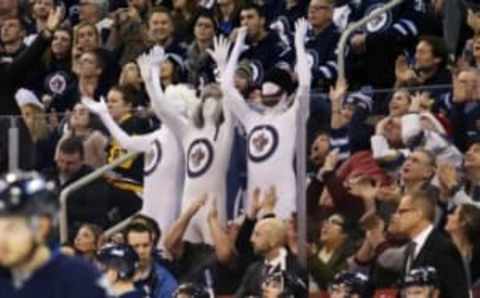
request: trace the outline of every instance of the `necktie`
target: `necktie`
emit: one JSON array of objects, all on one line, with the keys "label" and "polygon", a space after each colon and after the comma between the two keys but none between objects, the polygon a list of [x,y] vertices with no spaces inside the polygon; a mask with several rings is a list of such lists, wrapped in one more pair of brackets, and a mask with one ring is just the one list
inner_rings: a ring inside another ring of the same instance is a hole
[{"label": "necktie", "polygon": [[407,246],[406,251],[406,259],[405,274],[408,274],[412,266],[414,261],[416,244],[414,241],[410,241]]}]

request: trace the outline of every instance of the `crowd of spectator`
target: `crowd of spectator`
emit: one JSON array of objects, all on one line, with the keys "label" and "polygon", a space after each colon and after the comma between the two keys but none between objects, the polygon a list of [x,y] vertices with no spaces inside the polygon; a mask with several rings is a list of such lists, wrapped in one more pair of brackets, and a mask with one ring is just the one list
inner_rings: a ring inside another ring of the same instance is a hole
[{"label": "crowd of spectator", "polygon": [[[333,297],[371,297],[375,291],[386,289],[408,293],[410,287],[428,287],[430,297],[463,298],[480,285],[480,69],[480,6],[473,1],[459,1],[455,9],[445,0],[406,0],[351,33],[345,54],[338,51],[339,39],[347,27],[388,3],[384,0],[263,0],[0,0],[0,117],[20,117],[20,168],[38,171],[61,190],[130,151],[138,154],[70,195],[67,200],[68,241],[58,248],[63,254],[80,257],[105,272],[115,298],[136,289],[137,297],[195,297],[193,292],[240,297],[307,297],[309,293],[328,293]],[[294,165],[299,125],[306,125],[307,179],[300,182]],[[8,129],[12,122],[0,120],[0,171],[8,170]],[[133,270],[109,272],[116,249],[136,265]],[[306,191],[307,214],[296,214],[298,193]],[[103,232],[131,216],[128,226],[112,235]],[[307,240],[298,238],[298,217],[307,223]],[[57,234],[54,229],[44,238],[52,248],[58,249]],[[339,77],[337,58],[345,55],[345,77]],[[298,259],[305,240],[306,268]]]}]

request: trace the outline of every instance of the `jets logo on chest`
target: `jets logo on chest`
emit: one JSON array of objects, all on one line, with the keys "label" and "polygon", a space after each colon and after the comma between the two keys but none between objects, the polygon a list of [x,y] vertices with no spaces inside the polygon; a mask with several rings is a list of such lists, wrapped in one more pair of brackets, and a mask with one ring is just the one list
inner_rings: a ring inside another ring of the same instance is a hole
[{"label": "jets logo on chest", "polygon": [[207,172],[210,167],[213,160],[214,154],[213,147],[208,139],[202,138],[204,139],[198,139],[193,142],[188,149],[187,158],[187,172],[188,176],[193,178],[198,177],[202,175]]},{"label": "jets logo on chest", "polygon": [[248,155],[250,159],[255,162],[261,162],[266,160],[271,157],[278,147],[279,137],[278,131],[273,126],[267,125],[259,125],[254,128],[250,133],[248,137]]},{"label": "jets logo on chest", "polygon": [[160,142],[156,140],[152,142],[152,144],[150,150],[146,153],[145,158],[144,174],[147,176],[151,175],[157,168],[161,161],[162,157],[162,148]]}]

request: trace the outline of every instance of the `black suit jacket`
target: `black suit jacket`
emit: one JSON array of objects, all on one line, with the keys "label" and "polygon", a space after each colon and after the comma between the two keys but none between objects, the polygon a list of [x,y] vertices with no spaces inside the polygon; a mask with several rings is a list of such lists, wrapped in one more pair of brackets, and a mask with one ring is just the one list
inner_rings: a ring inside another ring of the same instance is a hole
[{"label": "black suit jacket", "polygon": [[425,266],[433,266],[437,271],[440,284],[440,298],[469,298],[469,292],[466,274],[461,255],[453,243],[436,229],[434,229],[429,236],[414,261],[410,268],[415,268]]},{"label": "black suit jacket", "polygon": [[[242,282],[240,286],[237,290],[234,296],[236,298],[243,298],[252,296],[257,297],[262,297],[262,283],[265,277],[265,263],[263,257],[261,261],[256,262],[249,266],[246,272],[243,277]],[[297,277],[301,279],[306,286],[307,284],[307,274],[305,270],[298,262],[295,256],[288,252],[286,263],[286,269],[289,274],[293,276]],[[295,298],[307,298],[308,296],[307,290],[303,291],[297,291],[295,294]]]}]

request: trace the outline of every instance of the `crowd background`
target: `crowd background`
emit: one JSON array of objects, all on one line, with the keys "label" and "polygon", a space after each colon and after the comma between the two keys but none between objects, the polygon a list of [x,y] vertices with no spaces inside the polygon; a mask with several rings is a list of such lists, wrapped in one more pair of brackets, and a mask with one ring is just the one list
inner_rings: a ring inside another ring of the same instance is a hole
[{"label": "crowd background", "polygon": [[[68,201],[70,242],[62,244],[62,250],[94,262],[97,250],[106,242],[112,241],[130,244],[140,256],[139,282],[155,297],[169,297],[182,282],[194,282],[212,290],[218,295],[246,295],[247,288],[257,290],[262,263],[255,254],[265,257],[270,251],[256,247],[265,242],[270,250],[288,252],[286,270],[301,280],[308,278],[311,292],[327,292],[338,273],[345,271],[364,273],[376,289],[398,289],[413,260],[407,255],[409,245],[419,232],[434,226],[435,240],[420,243],[414,258],[417,266],[434,266],[439,276],[440,297],[467,297],[467,291],[476,287],[480,278],[480,109],[480,7],[473,2],[455,1],[457,7],[441,0],[408,0],[372,21],[351,36],[345,53],[338,53],[337,47],[340,36],[347,26],[385,4],[384,0],[352,1],[317,0],[255,1],[219,0],[213,1],[89,0],[67,1],[45,0],[0,0],[0,170],[8,170],[8,129],[13,126],[19,129],[19,166],[24,169],[33,169],[56,181],[61,189],[126,152],[110,135],[100,119],[81,102],[82,97],[107,98],[110,114],[119,124],[126,115],[131,118],[128,125],[121,127],[129,134],[147,134],[162,125],[150,109],[150,100],[136,59],[157,44],[164,49],[166,56],[160,71],[162,87],[178,94],[185,83],[199,90],[218,79],[218,70],[207,50],[212,49],[215,36],[222,35],[234,41],[240,26],[247,26],[247,49],[242,52],[235,74],[235,87],[253,108],[260,103],[262,82],[273,69],[286,70],[296,84],[294,34],[296,21],[304,16],[310,24],[305,46],[312,74],[307,131],[307,221],[308,265],[305,272],[293,257],[298,253],[296,214],[283,221],[273,219],[277,195],[274,188],[247,193],[247,139],[241,127],[236,129],[227,178],[226,213],[230,223],[224,228],[218,221],[218,211],[204,194],[198,194],[193,203],[180,214],[170,230],[160,230],[155,220],[140,215],[121,233],[110,239],[102,238],[102,231],[140,210],[142,202],[136,194],[143,185],[143,155],[115,173],[130,177],[127,186],[114,175],[106,176],[73,193]],[[214,243],[192,243],[183,241],[185,230],[194,215],[205,208]],[[62,6],[65,20],[59,27],[51,28],[52,10],[57,6]],[[337,81],[337,55],[346,55],[346,79]],[[292,278],[291,287],[302,293],[302,282]],[[243,206],[244,197],[255,203]],[[459,14],[456,19],[451,16],[453,9]]]}]

